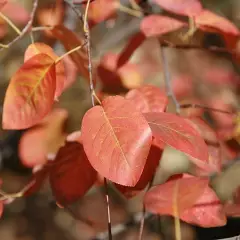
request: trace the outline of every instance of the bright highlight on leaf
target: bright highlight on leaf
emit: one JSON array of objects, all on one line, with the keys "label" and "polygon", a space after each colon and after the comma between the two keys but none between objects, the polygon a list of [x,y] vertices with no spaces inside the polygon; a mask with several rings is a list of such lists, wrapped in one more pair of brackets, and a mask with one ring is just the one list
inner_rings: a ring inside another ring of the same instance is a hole
[{"label": "bright highlight on leaf", "polygon": [[4,101],[3,110],[3,118],[2,123],[3,129],[23,129],[28,128],[36,124],[42,120],[50,111],[52,107],[54,100],[54,96],[56,88],[56,79],[55,64],[54,59],[45,54],[38,54],[31,58],[23,64],[21,68],[14,74],[11,80],[6,93]]},{"label": "bright highlight on leaf", "polygon": [[176,149],[183,152],[192,157],[191,160],[199,167],[205,170],[209,170],[211,169],[208,163],[208,150],[207,146],[197,130],[193,129],[195,128],[183,118],[171,113],[145,113],[144,115],[150,126],[154,137],[157,142],[163,143],[163,142]]},{"label": "bright highlight on leaf", "polygon": [[164,9],[171,12],[181,15],[191,16],[195,16],[201,13],[202,9],[202,8],[201,4],[199,0],[154,0],[154,2]]},{"label": "bright highlight on leaf", "polygon": [[[28,46],[27,50],[25,51],[24,60],[25,61],[29,60],[32,57],[38,54],[43,53],[47,55],[56,61],[58,58],[58,56],[56,55],[51,47],[43,43],[39,42],[35,43],[34,43]],[[66,81],[65,73],[65,69],[64,65],[62,61],[59,61],[56,65],[56,86],[55,99],[56,99],[61,95],[64,88],[64,85]]]},{"label": "bright highlight on leaf", "polygon": [[106,178],[116,183],[126,186],[135,186],[140,178],[144,168],[150,148],[152,140],[151,130],[147,122],[140,112],[135,109],[134,103],[119,96],[109,97],[104,100],[101,106],[95,106],[87,112],[83,118],[82,125],[82,143],[87,156],[94,169]]},{"label": "bright highlight on leaf", "polygon": [[141,22],[140,28],[143,33],[144,33],[146,37],[156,37],[170,32],[175,31],[181,28],[186,25],[185,23],[180,21],[166,16],[154,15],[152,15],[145,17]]}]

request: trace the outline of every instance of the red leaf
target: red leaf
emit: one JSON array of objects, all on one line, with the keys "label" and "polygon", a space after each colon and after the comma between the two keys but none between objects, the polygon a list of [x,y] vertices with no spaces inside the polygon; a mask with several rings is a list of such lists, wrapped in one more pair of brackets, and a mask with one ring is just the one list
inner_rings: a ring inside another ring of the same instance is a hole
[{"label": "red leaf", "polygon": [[29,21],[30,17],[30,15],[28,11],[20,4],[16,1],[7,1],[7,4],[6,4],[2,7],[1,12],[9,18],[14,22],[18,24],[25,24]]},{"label": "red leaf", "polygon": [[25,192],[24,191],[24,196],[27,197],[31,195],[40,190],[40,189],[45,182],[49,174],[49,168],[47,165],[45,168],[45,166],[39,170],[35,172],[34,173],[31,178],[30,182],[32,182],[33,183],[29,189]]},{"label": "red leaf", "polygon": [[144,168],[150,148],[152,140],[152,136],[150,128],[141,113],[135,109],[134,103],[119,96],[109,97],[104,100],[101,106],[96,106],[88,111],[83,118],[82,123],[82,140],[85,151],[91,164],[100,174],[114,182],[122,185],[131,186],[135,186],[140,178]]},{"label": "red leaf", "polygon": [[54,95],[56,87],[56,82],[55,63],[52,58],[45,54],[38,54],[33,57],[24,63],[22,66],[13,76],[8,87],[5,97],[3,109],[3,122],[2,124],[4,129],[21,129],[28,128],[36,124],[42,120],[50,111],[52,107],[54,100]]},{"label": "red leaf", "polygon": [[168,98],[164,92],[158,87],[157,87],[150,85],[146,85],[139,88],[129,91],[126,95],[126,99],[128,99],[134,101],[136,109],[143,113],[152,112],[164,112],[166,109],[168,102]]},{"label": "red leaf", "polygon": [[186,178],[180,178],[172,180],[160,185],[154,187],[149,190],[146,194],[144,200],[145,205],[147,210],[162,215],[170,215],[178,217],[174,212],[174,208],[176,208],[179,216],[187,209],[192,207],[204,191],[204,190],[208,185],[208,180],[204,178],[192,177],[188,177]]},{"label": "red leaf", "polygon": [[124,186],[117,184],[115,184],[116,188],[126,197],[129,198],[133,197],[145,188],[147,185],[152,179],[155,173],[160,161],[162,154],[163,151],[157,147],[153,145],[152,144],[143,172],[138,182],[134,187],[130,187]]},{"label": "red leaf", "polygon": [[140,28],[143,33],[144,33],[146,37],[156,37],[179,29],[186,25],[185,23],[180,21],[166,16],[154,15],[152,15],[145,17],[141,22]]},{"label": "red leaf", "polygon": [[196,16],[195,20],[196,26],[203,29],[204,30],[211,30],[211,28],[219,30],[222,32],[223,32],[234,35],[239,35],[239,31],[236,26],[227,19],[217,15],[214,13],[208,10],[203,10],[200,14]]},{"label": "red leaf", "polygon": [[199,0],[154,0],[155,3],[159,5],[160,5],[160,7],[165,9],[168,11],[181,15],[191,16],[195,16],[201,13],[202,9],[202,8],[201,4]]},{"label": "red leaf", "polygon": [[205,169],[210,171],[210,166],[207,165],[208,159],[208,150],[207,146],[204,141],[201,137],[197,130],[194,129],[185,119],[174,114],[168,113],[145,113],[144,115],[150,126],[154,137],[155,137],[156,142],[163,142],[178,150],[183,152],[192,157],[191,159],[197,166]]},{"label": "red leaf", "polygon": [[[75,33],[67,28],[63,25],[56,25],[51,31],[51,32],[63,45],[67,52],[75,48],[84,44],[84,39],[79,38]],[[88,55],[86,50],[83,46],[79,51],[76,51],[69,55],[73,61],[76,65],[80,74],[85,78],[89,80],[88,61]],[[95,69],[93,65],[93,78],[95,82],[96,78]]]},{"label": "red leaf", "polygon": [[46,163],[48,154],[56,154],[58,150],[65,142],[66,135],[64,132],[64,126],[68,117],[68,112],[64,109],[54,109],[54,111],[49,114],[41,123],[41,124],[34,128],[26,131],[23,135],[20,140],[19,147],[19,156],[23,164],[28,167],[33,167],[37,165],[41,165]]},{"label": "red leaf", "polygon": [[0,3],[0,9],[4,7],[4,6],[7,2],[7,0],[1,0]]},{"label": "red leaf", "polygon": [[[25,51],[24,60],[25,61],[29,60],[32,57],[38,54],[42,53],[46,54],[50,57],[56,61],[58,58],[58,56],[56,55],[51,47],[43,43],[39,42],[36,42],[28,46],[27,50]],[[56,84],[55,99],[56,99],[61,95],[63,91],[64,85],[66,81],[65,73],[65,69],[64,65],[62,61],[59,61],[56,65]]]},{"label": "red leaf", "polygon": [[119,68],[128,62],[130,58],[136,49],[145,41],[145,37],[143,33],[142,32],[138,32],[140,33],[135,34],[130,40],[127,45],[121,52],[120,56],[119,56],[117,64],[117,68]]},{"label": "red leaf", "polygon": [[96,171],[92,167],[89,162],[81,144],[74,142],[66,143],[66,145],[60,149],[55,159],[51,168],[50,175],[50,183],[57,202],[63,205],[69,204],[77,200],[87,192],[92,186],[96,180]]},{"label": "red leaf", "polygon": [[[196,118],[198,117],[190,119],[190,120],[195,128],[197,130],[204,140],[208,147],[208,151],[209,157],[208,161],[209,167],[210,165],[212,169],[215,169],[214,172],[220,172],[222,163],[221,160],[221,154],[220,143],[216,133],[215,132],[210,126],[209,127],[205,121],[200,118]],[[201,169],[197,169],[196,174],[198,175],[202,174],[202,170]]]},{"label": "red leaf", "polygon": [[201,195],[197,201],[192,208],[185,210],[183,214],[180,215],[180,217],[183,221],[206,228],[207,227],[217,227],[224,226],[226,223],[226,217],[222,210],[222,205],[221,205],[219,200],[215,193],[210,187],[206,186],[203,193]]}]

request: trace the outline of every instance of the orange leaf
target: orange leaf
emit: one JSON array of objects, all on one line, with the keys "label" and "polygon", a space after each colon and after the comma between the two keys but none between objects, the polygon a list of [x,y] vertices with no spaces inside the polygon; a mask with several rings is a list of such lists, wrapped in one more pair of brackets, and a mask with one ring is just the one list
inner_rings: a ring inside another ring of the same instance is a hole
[{"label": "orange leaf", "polygon": [[150,148],[152,140],[152,136],[150,128],[141,113],[135,109],[134,103],[119,96],[109,97],[104,100],[101,106],[95,106],[86,113],[82,121],[82,142],[86,153],[90,162],[98,173],[116,183],[127,186],[135,186],[140,178],[144,168]]},{"label": "orange leaf", "polygon": [[[46,163],[48,154],[56,154],[58,150],[65,142],[66,135],[64,132],[64,126],[66,122],[68,116],[68,112],[64,109],[55,109],[37,126],[29,130],[24,133],[20,140],[19,147],[19,155],[21,160],[24,165],[29,167],[33,167],[37,165],[41,165]],[[30,147],[28,146],[33,145]]]},{"label": "orange leaf", "polygon": [[208,10],[203,10],[200,14],[195,17],[195,22],[197,27],[201,28],[204,30],[211,30],[211,28],[218,30],[222,32],[223,32],[234,35],[239,35],[239,31],[236,26],[227,19],[217,15],[214,13]]},{"label": "orange leaf", "polygon": [[33,57],[24,63],[20,69],[15,73],[11,80],[6,93],[4,101],[3,110],[3,119],[2,121],[3,129],[21,129],[28,128],[36,124],[42,120],[50,111],[52,107],[54,100],[54,95],[56,87],[56,82],[55,63],[52,58],[45,54],[38,54]]},{"label": "orange leaf", "polygon": [[69,204],[77,200],[87,192],[92,186],[96,180],[97,175],[95,170],[94,170],[89,162],[81,144],[74,142],[66,143],[66,145],[60,149],[55,159],[51,168],[50,175],[50,183],[57,202],[63,205]]},{"label": "orange leaf", "polygon": [[180,21],[166,16],[154,15],[152,15],[145,17],[141,22],[140,28],[143,33],[144,33],[146,37],[156,37],[170,32],[175,31],[181,28],[186,25],[185,23]]},{"label": "orange leaf", "polygon": [[[24,60],[25,61],[29,60],[32,57],[38,54],[42,53],[46,54],[54,60],[56,61],[58,58],[58,56],[56,55],[51,47],[43,43],[37,42],[28,46],[27,50],[25,51]],[[64,65],[62,61],[59,61],[56,65],[56,84],[55,99],[56,99],[61,95],[64,88],[64,85],[66,81],[65,73],[65,69]]]},{"label": "orange leaf", "polygon": [[162,8],[167,10],[168,11],[181,15],[191,16],[195,16],[199,14],[202,10],[202,8],[201,4],[199,0],[155,0],[153,1],[157,4]]}]

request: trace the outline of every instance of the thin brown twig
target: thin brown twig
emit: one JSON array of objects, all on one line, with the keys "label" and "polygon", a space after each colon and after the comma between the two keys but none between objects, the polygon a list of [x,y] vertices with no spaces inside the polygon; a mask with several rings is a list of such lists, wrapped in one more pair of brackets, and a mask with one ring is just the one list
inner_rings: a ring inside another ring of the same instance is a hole
[{"label": "thin brown twig", "polygon": [[166,56],[166,50],[164,47],[163,49],[160,43],[160,45],[161,56],[163,71],[164,75],[165,85],[167,93],[167,94],[172,100],[175,106],[176,112],[178,115],[180,112],[180,105],[173,91],[171,84],[171,78],[170,73]]},{"label": "thin brown twig", "polygon": [[5,50],[3,49],[8,48],[10,47],[24,36],[25,36],[25,35],[29,30],[32,26],[32,25],[35,15],[38,5],[39,0],[34,0],[33,5],[32,12],[31,10],[30,18],[28,22],[24,28],[21,32],[21,34],[19,35],[4,47],[0,48],[0,51]]}]

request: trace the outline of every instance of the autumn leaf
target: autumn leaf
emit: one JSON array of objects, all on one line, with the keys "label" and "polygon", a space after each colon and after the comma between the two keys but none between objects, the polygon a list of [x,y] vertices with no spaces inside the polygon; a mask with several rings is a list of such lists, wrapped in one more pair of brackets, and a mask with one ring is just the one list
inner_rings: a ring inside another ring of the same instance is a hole
[{"label": "autumn leaf", "polygon": [[156,186],[152,188],[145,194],[144,201],[147,210],[154,213],[162,215],[170,215],[175,216],[174,208],[177,208],[178,212],[178,218],[186,210],[192,207],[204,191],[208,184],[208,179],[204,178],[194,177],[189,177],[183,178],[174,179],[163,184]]},{"label": "autumn leaf", "polygon": [[94,24],[99,23],[103,21],[107,20],[115,15],[117,9],[118,1],[120,0],[99,0],[91,3],[88,10],[88,16],[89,20],[93,22]]},{"label": "autumn leaf", "polygon": [[140,46],[142,45],[146,38],[145,36],[142,32],[138,32],[140,33],[135,34],[130,40],[126,46],[121,52],[118,58],[117,64],[117,68],[119,68],[128,62],[131,57],[136,49]]},{"label": "autumn leaf", "polygon": [[116,183],[127,186],[135,186],[140,178],[144,168],[150,148],[152,140],[152,136],[150,128],[141,113],[135,109],[134,103],[119,96],[109,97],[103,101],[101,106],[96,106],[87,111],[82,121],[82,143],[87,156],[90,162],[96,171],[106,178]]},{"label": "autumn leaf", "polygon": [[27,11],[19,1],[3,1],[1,2],[5,2],[4,6],[1,5],[1,3],[0,1],[1,12],[15,23],[20,24],[25,24],[29,21],[30,17],[30,15],[29,11]]},{"label": "autumn leaf", "polygon": [[[210,168],[215,169],[214,172],[220,172],[222,163],[221,154],[220,142],[215,131],[203,120],[200,118],[197,117],[189,119],[189,120],[202,137],[207,145],[208,149],[209,159],[208,157],[208,162],[209,166],[213,166]],[[197,168],[195,171],[196,175],[204,174],[204,173],[201,169]]]},{"label": "autumn leaf", "polygon": [[[25,51],[24,60],[25,61],[29,60],[32,57],[38,54],[42,53],[46,54],[50,57],[56,61],[58,58],[58,56],[56,55],[51,47],[43,43],[39,42],[36,42],[28,46],[27,50]],[[57,98],[62,94],[66,80],[65,73],[65,69],[64,65],[62,61],[59,61],[56,65],[56,86],[55,99],[59,99]]]},{"label": "autumn leaf", "polygon": [[143,113],[152,112],[164,112],[166,109],[168,102],[168,98],[164,91],[163,91],[158,87],[157,87],[150,85],[146,85],[141,87],[134,89],[130,91],[126,94],[126,99],[128,99],[134,101],[136,109]]},{"label": "autumn leaf", "polygon": [[[52,8],[47,7],[39,9],[37,13],[37,18],[40,26],[54,26],[62,24],[64,20],[64,7],[63,0],[56,0],[56,3],[54,7]],[[51,32],[51,31],[48,30],[44,30],[44,33],[49,37],[54,37]]]},{"label": "autumn leaf", "polygon": [[4,8],[4,6],[7,2],[7,0],[1,0],[0,3],[0,10],[3,6]]},{"label": "autumn leaf", "polygon": [[96,180],[97,174],[89,162],[81,144],[74,142],[69,143],[67,142],[65,146],[60,149],[55,159],[50,171],[50,182],[52,190],[57,202],[64,206],[73,202],[77,200],[87,192],[92,186]]},{"label": "autumn leaf", "polygon": [[56,81],[55,64],[54,59],[45,54],[38,54],[31,58],[23,64],[21,68],[14,74],[11,80],[6,93],[4,101],[3,110],[3,119],[2,121],[3,129],[21,129],[28,128],[40,122],[50,111],[52,107],[54,100],[54,95],[56,88]]},{"label": "autumn leaf", "polygon": [[[75,33],[67,28],[63,25],[58,25],[51,29],[51,32],[55,37],[57,39],[61,42],[66,50],[67,51],[69,51],[79,46],[82,46],[85,42],[83,38],[79,38]],[[69,55],[73,61],[76,65],[79,72],[85,79],[89,80],[88,59],[88,55],[86,50],[83,46],[80,50],[74,52],[70,55]],[[96,79],[95,67],[93,63],[93,77],[95,83]]]},{"label": "autumn leaf", "polygon": [[208,164],[208,150],[207,146],[197,130],[193,129],[195,128],[183,118],[171,113],[143,113],[150,126],[154,137],[156,142],[165,143],[170,146],[192,157],[190,160],[194,162],[197,166],[206,170],[211,170],[211,168]]},{"label": "autumn leaf", "polygon": [[201,4],[199,0],[154,0],[154,2],[160,6],[162,8],[168,11],[181,15],[191,16],[195,16],[201,13],[202,9],[202,8]]},{"label": "autumn leaf", "polygon": [[227,19],[220,16],[208,10],[203,10],[200,14],[195,17],[195,19],[196,27],[201,28],[204,30],[213,30],[215,29],[220,31],[224,33],[235,35],[239,35],[239,31],[236,26]]},{"label": "autumn leaf", "polygon": [[125,197],[130,198],[135,196],[136,195],[141,191],[150,183],[153,178],[160,161],[162,154],[163,150],[153,145],[152,144],[143,172],[139,180],[135,186],[133,187],[124,186],[117,184],[115,184],[116,187]]},{"label": "autumn leaf", "polygon": [[140,28],[143,33],[144,33],[146,37],[157,37],[164,34],[174,31],[175,31],[181,28],[186,25],[185,23],[180,21],[166,16],[155,15],[152,15],[145,17],[141,22]]},{"label": "autumn leaf", "polygon": [[25,166],[29,167],[33,167],[47,163],[47,156],[50,154],[56,154],[59,148],[65,143],[66,135],[64,129],[66,121],[68,117],[68,112],[64,109],[54,109],[40,124],[35,127],[31,129],[26,131],[22,136],[19,143],[19,156],[21,161]]},{"label": "autumn leaf", "polygon": [[185,210],[180,216],[181,219],[186,222],[192,224],[202,227],[206,228],[213,227],[218,227],[223,226],[225,225],[227,220],[222,208],[222,205],[219,200],[215,193],[210,187],[206,186],[204,190],[204,191],[199,198],[191,208]]}]

